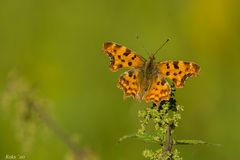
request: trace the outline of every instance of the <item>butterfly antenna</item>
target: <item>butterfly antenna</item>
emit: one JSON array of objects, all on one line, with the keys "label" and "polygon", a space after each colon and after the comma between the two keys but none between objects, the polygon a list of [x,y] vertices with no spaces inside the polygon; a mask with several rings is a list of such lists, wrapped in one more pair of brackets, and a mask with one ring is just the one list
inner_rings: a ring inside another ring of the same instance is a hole
[{"label": "butterfly antenna", "polygon": [[148,52],[148,51],[140,40],[140,38],[137,34],[136,37],[136,38],[139,42],[141,46],[150,57],[150,52]]},{"label": "butterfly antenna", "polygon": [[163,46],[161,46],[157,49],[153,55],[154,57],[158,52],[158,51],[162,49],[168,42],[170,39],[169,38],[161,45]]}]

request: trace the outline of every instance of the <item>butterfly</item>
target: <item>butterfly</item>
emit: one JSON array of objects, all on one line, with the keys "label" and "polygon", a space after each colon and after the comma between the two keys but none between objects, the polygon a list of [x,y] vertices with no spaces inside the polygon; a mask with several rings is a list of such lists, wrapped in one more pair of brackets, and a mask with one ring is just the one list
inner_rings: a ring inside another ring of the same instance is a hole
[{"label": "butterfly", "polygon": [[133,51],[129,49],[122,45],[112,42],[104,42],[103,49],[104,53],[108,55],[110,59],[109,67],[111,71],[115,72],[122,68],[130,69],[121,74],[118,83],[118,87],[124,91],[124,97],[132,97],[138,100],[143,100],[147,102],[152,102],[158,106],[162,100],[169,100],[171,92],[170,82],[171,84],[171,81],[175,88],[182,88],[187,78],[198,75],[200,70],[200,66],[196,63],[179,60],[177,61],[171,61],[157,62],[155,59],[155,54],[150,55],[147,60]]}]

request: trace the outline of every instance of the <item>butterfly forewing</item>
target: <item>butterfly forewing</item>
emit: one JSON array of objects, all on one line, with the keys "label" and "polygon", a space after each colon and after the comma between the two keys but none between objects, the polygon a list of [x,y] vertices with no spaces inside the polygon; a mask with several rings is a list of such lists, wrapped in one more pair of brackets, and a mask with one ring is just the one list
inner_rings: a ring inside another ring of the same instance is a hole
[{"label": "butterfly forewing", "polygon": [[196,64],[191,62],[179,61],[164,61],[166,62],[162,62],[158,63],[158,69],[161,74],[162,75],[167,78],[168,78],[173,81],[174,84],[176,88],[182,88],[186,79],[192,76],[197,76],[200,70],[200,66]]},{"label": "butterfly forewing", "polygon": [[158,73],[153,77],[152,82],[150,86],[146,92],[143,98],[146,102],[150,102],[151,101],[157,105],[163,100],[169,100],[171,91],[170,86],[167,81],[166,81],[164,77],[163,77]]},{"label": "butterfly forewing", "polygon": [[127,71],[122,74],[119,79],[118,86],[119,88],[123,90],[125,97],[132,96],[134,98],[139,99],[140,86],[142,75],[141,71],[138,69],[133,69],[128,71]]},{"label": "butterfly forewing", "polygon": [[110,63],[109,67],[112,71],[116,71],[120,68],[137,68],[143,66],[146,60],[142,57],[138,55],[134,52],[127,48],[121,45],[117,44],[113,42],[105,42],[104,45],[103,49],[105,53],[109,55],[110,59]]}]

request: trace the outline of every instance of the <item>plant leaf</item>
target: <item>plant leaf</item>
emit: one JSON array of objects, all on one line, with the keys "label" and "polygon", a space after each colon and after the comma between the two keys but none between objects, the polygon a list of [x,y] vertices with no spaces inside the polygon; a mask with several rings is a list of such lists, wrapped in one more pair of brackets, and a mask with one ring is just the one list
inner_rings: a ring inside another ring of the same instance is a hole
[{"label": "plant leaf", "polygon": [[155,134],[128,134],[130,135],[126,135],[122,137],[118,140],[118,143],[122,142],[124,140],[131,138],[136,138],[141,140],[145,142],[156,143],[161,144],[160,140],[161,140],[160,136],[159,136]]},{"label": "plant leaf", "polygon": [[213,145],[220,146],[220,144],[211,144],[201,140],[175,140],[175,144],[178,145]]}]

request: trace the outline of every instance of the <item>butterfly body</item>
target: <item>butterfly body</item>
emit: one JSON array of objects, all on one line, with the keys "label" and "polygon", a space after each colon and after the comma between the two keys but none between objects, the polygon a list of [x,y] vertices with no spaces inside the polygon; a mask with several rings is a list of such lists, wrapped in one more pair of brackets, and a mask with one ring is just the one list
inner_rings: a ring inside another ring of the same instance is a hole
[{"label": "butterfly body", "polygon": [[126,68],[130,69],[126,71],[119,77],[118,87],[124,91],[125,97],[131,96],[139,100],[144,100],[147,102],[151,101],[157,105],[163,100],[168,100],[170,97],[171,89],[168,80],[172,81],[176,88],[182,88],[186,79],[189,77],[198,75],[200,68],[197,64],[191,62],[179,61],[174,61],[156,62],[153,54],[147,60],[142,57],[129,49],[121,45],[117,44],[113,42],[105,42],[103,48],[104,52],[110,57],[110,63],[109,68],[114,72],[121,68]]},{"label": "butterfly body", "polygon": [[155,65],[156,67],[155,63],[155,59],[154,55],[151,55],[147,61],[146,62],[144,68],[145,77],[146,79],[150,79],[155,70]]},{"label": "butterfly body", "polygon": [[143,97],[143,95],[147,90],[151,84],[151,81],[153,77],[153,75],[157,73],[155,65],[155,58],[154,56],[150,56],[148,59],[141,68],[142,75],[141,80],[141,91],[142,95],[139,97]]}]

